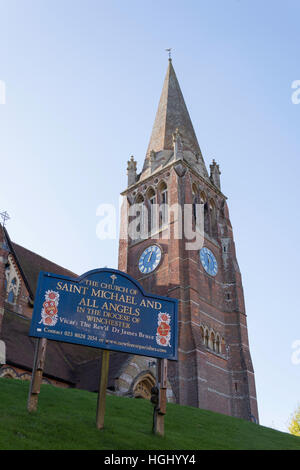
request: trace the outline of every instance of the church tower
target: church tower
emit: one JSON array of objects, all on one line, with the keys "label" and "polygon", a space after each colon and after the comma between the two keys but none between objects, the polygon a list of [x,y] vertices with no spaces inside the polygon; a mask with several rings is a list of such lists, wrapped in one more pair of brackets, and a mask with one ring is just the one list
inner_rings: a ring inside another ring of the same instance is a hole
[{"label": "church tower", "polygon": [[138,174],[135,160],[132,156],[127,166],[128,188],[122,193],[121,226],[119,249],[119,269],[128,273],[140,282],[146,291],[179,299],[179,323],[178,362],[168,362],[168,379],[177,403],[207,409],[245,419],[258,421],[258,414],[254,374],[250,354],[241,274],[238,265],[226,197],[221,190],[219,165],[213,160],[208,173],[182,93],[170,58],[168,67],[142,171]]}]

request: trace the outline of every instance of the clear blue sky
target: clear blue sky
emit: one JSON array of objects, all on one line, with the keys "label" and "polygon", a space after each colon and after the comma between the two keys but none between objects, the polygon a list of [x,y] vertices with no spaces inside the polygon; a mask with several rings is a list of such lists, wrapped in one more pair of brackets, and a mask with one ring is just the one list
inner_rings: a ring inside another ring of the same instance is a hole
[{"label": "clear blue sky", "polygon": [[0,150],[1,164],[0,209],[9,211],[11,219],[7,226],[14,241],[80,274],[101,266],[117,267],[117,240],[100,241],[96,236],[97,208],[101,203],[118,204],[118,195],[126,186],[126,162],[133,153],[141,169],[151,131],[167,65],[166,47],[173,47],[173,62],[207,166],[214,157],[220,165],[223,191],[227,196],[234,230],[238,258],[243,277],[251,349],[255,372],[261,424],[285,430],[289,417],[299,401],[300,365],[292,365],[292,342],[300,338],[299,263],[299,207],[300,105],[292,104],[292,81],[299,79],[300,5],[298,0],[186,0],[108,0],[0,0],[0,79],[6,83],[6,105],[0,105]]}]

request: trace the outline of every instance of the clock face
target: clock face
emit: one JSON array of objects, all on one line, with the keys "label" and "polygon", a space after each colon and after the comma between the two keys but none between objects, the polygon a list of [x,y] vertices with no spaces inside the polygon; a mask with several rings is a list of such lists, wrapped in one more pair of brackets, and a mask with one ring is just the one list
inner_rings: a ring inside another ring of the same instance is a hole
[{"label": "clock face", "polygon": [[154,271],[160,262],[162,254],[161,249],[158,245],[153,245],[146,248],[141,255],[139,259],[139,270],[144,274],[150,273],[150,272]]},{"label": "clock face", "polygon": [[212,276],[216,276],[216,275],[218,271],[218,266],[217,261],[214,255],[208,248],[204,247],[200,250],[200,259],[203,266],[206,272]]}]

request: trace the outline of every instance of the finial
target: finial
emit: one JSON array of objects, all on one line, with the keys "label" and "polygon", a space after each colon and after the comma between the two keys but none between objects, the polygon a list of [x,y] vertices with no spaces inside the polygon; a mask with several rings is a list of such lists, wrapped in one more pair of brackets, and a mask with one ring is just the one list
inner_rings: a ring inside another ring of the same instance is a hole
[{"label": "finial", "polygon": [[210,178],[214,185],[221,189],[220,184],[220,176],[221,172],[219,168],[219,166],[216,162],[214,158],[212,161],[212,163],[210,166]]},{"label": "finial", "polygon": [[134,159],[134,156],[131,156],[129,161],[127,163],[127,168],[128,182],[128,186],[130,186],[136,182],[137,176],[137,163]]},{"label": "finial", "polygon": [[10,220],[10,217],[8,213],[6,212],[8,211],[3,211],[5,212],[0,213],[0,217],[2,218],[2,226],[4,227],[6,223],[7,220]]},{"label": "finial", "polygon": [[136,172],[137,164],[138,163],[134,160],[134,156],[131,156],[129,161],[127,163],[127,172],[130,171]]},{"label": "finial", "polygon": [[171,54],[171,52],[172,48],[170,48],[166,49],[167,53],[168,51],[169,61],[172,61]]}]

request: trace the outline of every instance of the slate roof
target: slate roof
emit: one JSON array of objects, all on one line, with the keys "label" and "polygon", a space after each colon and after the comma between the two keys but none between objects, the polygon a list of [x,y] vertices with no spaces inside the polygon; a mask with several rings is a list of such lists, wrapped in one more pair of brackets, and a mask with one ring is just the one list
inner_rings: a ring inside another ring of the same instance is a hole
[{"label": "slate roof", "polygon": [[184,150],[188,150],[197,155],[201,162],[203,174],[206,175],[206,168],[190,116],[174,69],[170,58],[169,63],[154,123],[146,155],[146,159],[144,163],[144,169],[147,169],[147,162],[151,150],[158,152],[165,150],[173,150],[173,134],[178,128],[182,138]]},{"label": "slate roof", "polygon": [[12,250],[15,256],[17,262],[23,275],[26,279],[28,286],[30,290],[30,294],[33,300],[35,294],[39,272],[42,271],[50,272],[55,274],[59,274],[72,277],[78,277],[78,275],[60,266],[37,254],[13,242],[10,242]]}]

